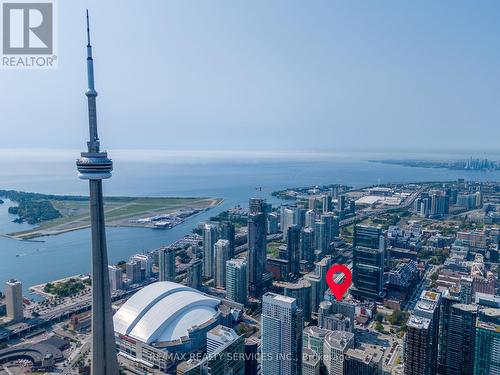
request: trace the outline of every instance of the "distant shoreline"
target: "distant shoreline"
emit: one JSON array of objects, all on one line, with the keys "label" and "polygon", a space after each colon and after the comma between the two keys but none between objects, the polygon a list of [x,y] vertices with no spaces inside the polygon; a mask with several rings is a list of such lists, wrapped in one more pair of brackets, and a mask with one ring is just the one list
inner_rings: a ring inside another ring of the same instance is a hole
[{"label": "distant shoreline", "polygon": [[466,160],[443,161],[421,160],[407,159],[409,160],[397,160],[387,159],[385,160],[367,160],[368,162],[402,166],[416,168],[439,169],[456,170],[470,172],[468,171],[477,172],[475,171],[484,172],[494,172],[500,170],[500,165],[498,162],[485,159],[474,159],[471,163]]}]

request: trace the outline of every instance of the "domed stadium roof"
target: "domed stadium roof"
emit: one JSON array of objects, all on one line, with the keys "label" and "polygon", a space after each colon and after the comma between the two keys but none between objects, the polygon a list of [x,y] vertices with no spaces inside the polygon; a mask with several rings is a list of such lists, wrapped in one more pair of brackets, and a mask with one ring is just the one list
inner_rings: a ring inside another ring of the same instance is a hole
[{"label": "domed stadium roof", "polygon": [[215,317],[218,313],[219,300],[205,295],[197,290],[177,283],[163,281],[148,285],[133,295],[116,313],[113,318],[115,331],[119,334],[126,335],[146,343],[172,341],[188,335],[188,330],[193,327],[202,325]]}]

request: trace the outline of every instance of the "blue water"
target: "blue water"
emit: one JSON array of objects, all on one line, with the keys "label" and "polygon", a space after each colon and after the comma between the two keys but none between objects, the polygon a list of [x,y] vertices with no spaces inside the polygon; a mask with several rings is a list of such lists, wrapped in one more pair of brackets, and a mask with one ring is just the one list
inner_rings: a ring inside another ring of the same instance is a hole
[{"label": "blue water", "polygon": [[[111,263],[127,259],[131,254],[145,250],[151,250],[172,242],[189,233],[195,224],[237,204],[246,205],[251,196],[261,196],[272,199],[269,195],[273,190],[288,187],[341,183],[357,187],[379,183],[451,180],[461,177],[471,180],[500,180],[500,172],[474,172],[416,168],[367,162],[362,160],[344,159],[333,159],[325,161],[298,161],[242,160],[234,162],[208,161],[202,158],[174,164],[171,160],[138,163],[130,162],[120,162],[115,159],[115,171],[112,179],[104,182],[106,195],[156,196],[208,196],[225,198],[221,206],[189,219],[185,223],[169,230],[155,230],[139,228],[107,228],[109,258]],[[0,236],[0,281],[13,277],[21,280],[26,291],[29,286],[75,274],[90,272],[90,231],[86,229],[54,236],[39,238],[40,242],[17,241]],[[39,161],[34,167],[32,163],[20,161],[14,173],[12,168],[3,169],[0,160],[0,189],[12,189],[61,194],[87,194],[87,184],[77,179],[72,158],[58,163]],[[0,233],[6,233],[27,228],[27,224],[12,224],[13,216],[7,213],[8,203],[0,205]],[[262,192],[255,191],[258,186],[262,187]]]}]

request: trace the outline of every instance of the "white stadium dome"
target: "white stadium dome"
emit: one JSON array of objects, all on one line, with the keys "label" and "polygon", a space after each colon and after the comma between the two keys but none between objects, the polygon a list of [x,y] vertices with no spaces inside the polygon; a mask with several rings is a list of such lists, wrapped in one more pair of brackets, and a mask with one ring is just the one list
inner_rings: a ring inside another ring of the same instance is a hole
[{"label": "white stadium dome", "polygon": [[166,342],[178,340],[188,335],[191,329],[203,325],[217,317],[220,300],[208,296],[195,289],[176,283],[164,281],[148,285],[133,295],[116,313],[113,318],[115,332],[141,341],[148,344],[156,342]]}]

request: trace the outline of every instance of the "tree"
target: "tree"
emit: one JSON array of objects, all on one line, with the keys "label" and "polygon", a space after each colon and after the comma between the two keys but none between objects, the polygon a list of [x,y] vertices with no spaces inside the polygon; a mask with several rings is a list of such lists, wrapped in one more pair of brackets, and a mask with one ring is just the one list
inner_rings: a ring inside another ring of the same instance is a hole
[{"label": "tree", "polygon": [[385,332],[384,331],[384,327],[383,324],[379,321],[377,321],[375,325],[375,330],[381,333]]},{"label": "tree", "polygon": [[394,311],[393,313],[387,316],[386,315],[386,320],[392,324],[393,325],[400,326],[404,324],[405,324],[408,319],[409,315],[409,313],[404,311]]}]

